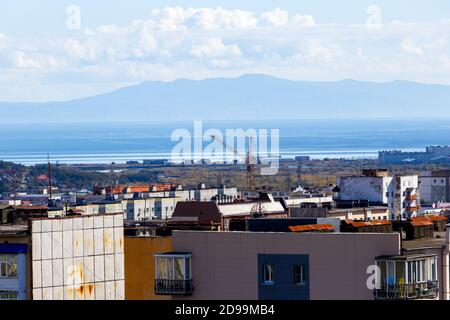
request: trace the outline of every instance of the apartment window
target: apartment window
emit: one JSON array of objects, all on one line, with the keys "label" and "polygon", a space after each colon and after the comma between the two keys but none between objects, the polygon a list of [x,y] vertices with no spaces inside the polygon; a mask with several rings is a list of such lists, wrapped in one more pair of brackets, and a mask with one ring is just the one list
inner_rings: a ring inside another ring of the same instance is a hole
[{"label": "apartment window", "polygon": [[430,262],[430,280],[432,281],[436,281],[438,280],[437,275],[437,259],[432,259]]},{"label": "apartment window", "polygon": [[18,292],[14,291],[0,291],[0,300],[18,300]]},{"label": "apartment window", "polygon": [[159,295],[188,295],[192,294],[193,287],[192,286],[191,262],[192,256],[190,253],[166,253],[164,254],[155,254],[155,293]]},{"label": "apartment window", "polygon": [[272,265],[267,264],[263,266],[263,274],[264,280],[263,278],[263,283],[267,285],[273,285],[274,283],[274,269]]},{"label": "apartment window", "polygon": [[17,278],[18,260],[18,256],[16,255],[10,255],[2,254],[4,255],[0,255],[0,278]]},{"label": "apartment window", "polygon": [[295,265],[294,268],[294,284],[297,285],[305,285],[305,270],[303,265]]}]

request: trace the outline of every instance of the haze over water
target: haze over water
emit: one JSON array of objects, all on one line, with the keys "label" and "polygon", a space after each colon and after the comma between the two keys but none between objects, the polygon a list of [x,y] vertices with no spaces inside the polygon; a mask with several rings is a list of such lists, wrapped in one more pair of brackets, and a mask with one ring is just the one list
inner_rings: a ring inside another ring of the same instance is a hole
[{"label": "haze over water", "polygon": [[[193,136],[193,122],[156,122],[152,123],[113,123],[91,124],[61,124],[3,125],[0,129],[0,159],[26,164],[45,163],[49,153],[52,161],[62,163],[122,163],[129,160],[158,159],[169,159],[171,150],[177,143],[170,140],[173,130],[180,128],[188,129]],[[283,120],[281,121],[207,121],[203,123],[204,130],[211,128],[220,129],[225,136],[225,129],[280,129],[280,155],[284,158],[292,158],[298,155],[307,155],[317,159],[330,158],[376,158],[379,150],[393,149],[410,150],[420,150],[429,145],[450,145],[450,120],[338,120]],[[205,146],[210,142],[204,142]]]}]

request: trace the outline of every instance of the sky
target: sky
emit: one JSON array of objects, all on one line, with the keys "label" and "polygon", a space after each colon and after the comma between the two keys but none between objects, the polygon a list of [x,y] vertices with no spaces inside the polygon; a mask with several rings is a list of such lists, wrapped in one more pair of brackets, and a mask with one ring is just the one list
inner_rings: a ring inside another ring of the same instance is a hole
[{"label": "sky", "polygon": [[397,80],[407,80],[428,83],[450,84],[450,0],[390,0],[370,1],[362,0],[268,1],[252,0],[202,1],[88,0],[16,0],[0,4],[0,101],[58,101],[90,96],[149,80],[170,81],[181,78],[200,79],[215,77],[234,77],[248,73],[259,73],[292,80],[329,81],[348,79],[383,82]]}]

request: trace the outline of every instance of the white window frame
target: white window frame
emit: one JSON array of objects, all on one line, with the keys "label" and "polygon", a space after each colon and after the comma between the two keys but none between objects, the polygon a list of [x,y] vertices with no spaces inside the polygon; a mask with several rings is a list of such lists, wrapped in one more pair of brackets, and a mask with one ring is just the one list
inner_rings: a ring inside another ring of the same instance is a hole
[{"label": "white window frame", "polygon": [[[296,285],[301,286],[306,285],[305,268],[305,266],[303,265],[294,265],[294,271],[293,269],[294,275],[294,285]],[[300,280],[301,281],[297,281],[299,276]],[[298,272],[299,271],[301,272]]]},{"label": "white window frame", "polygon": [[275,273],[273,265],[269,264],[264,264],[263,267],[263,284],[266,285],[274,285],[274,278],[275,276],[274,271]]}]

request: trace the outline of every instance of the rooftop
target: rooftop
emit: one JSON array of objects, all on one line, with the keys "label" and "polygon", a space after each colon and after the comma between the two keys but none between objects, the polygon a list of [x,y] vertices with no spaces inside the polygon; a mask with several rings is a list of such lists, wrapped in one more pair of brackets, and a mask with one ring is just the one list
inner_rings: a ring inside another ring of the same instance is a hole
[{"label": "rooftop", "polygon": [[289,229],[293,232],[303,232],[322,231],[331,231],[335,230],[335,227],[333,225],[329,224],[317,224],[315,225],[307,225],[293,226],[289,226]]},{"label": "rooftop", "polygon": [[434,231],[434,237],[432,238],[421,238],[407,241],[403,241],[403,248],[408,251],[415,250],[417,250],[427,248],[441,248],[445,246],[446,236],[445,232],[438,232]]},{"label": "rooftop", "polygon": [[27,224],[23,225],[19,224],[11,225],[12,224],[7,224],[5,225],[0,225],[0,236],[16,236],[25,235],[29,229]]}]

